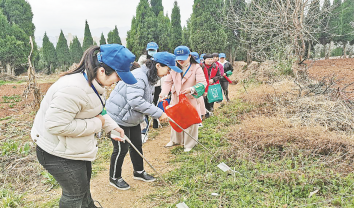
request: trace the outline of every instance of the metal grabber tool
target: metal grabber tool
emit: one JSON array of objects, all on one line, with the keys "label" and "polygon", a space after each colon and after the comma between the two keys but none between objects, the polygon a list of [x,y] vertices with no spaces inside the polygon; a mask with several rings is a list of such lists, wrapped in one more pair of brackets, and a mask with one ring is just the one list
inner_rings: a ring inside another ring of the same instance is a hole
[{"label": "metal grabber tool", "polygon": [[148,164],[154,171],[167,187],[173,192],[173,191],[169,184],[167,184],[167,183],[162,177],[159,173],[151,164],[132,143],[130,139],[125,135],[124,138],[120,138],[122,137],[118,136],[120,134],[114,130],[112,130],[111,137],[113,137],[112,135],[114,134],[114,138],[119,138],[123,140],[123,141],[127,141],[136,151]]}]

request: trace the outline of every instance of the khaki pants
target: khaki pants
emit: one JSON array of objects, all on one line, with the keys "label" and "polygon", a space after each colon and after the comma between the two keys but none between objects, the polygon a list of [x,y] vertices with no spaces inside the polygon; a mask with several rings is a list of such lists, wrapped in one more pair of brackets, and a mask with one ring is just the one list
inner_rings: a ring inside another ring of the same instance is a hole
[{"label": "khaki pants", "polygon": [[[189,135],[184,132],[183,131],[179,133],[175,131],[175,130],[171,128],[171,141],[175,144],[181,144],[185,147],[183,148],[192,148],[198,143],[193,139],[189,136]],[[186,129],[184,130],[187,132],[197,140],[198,140],[198,124],[195,124]]]}]

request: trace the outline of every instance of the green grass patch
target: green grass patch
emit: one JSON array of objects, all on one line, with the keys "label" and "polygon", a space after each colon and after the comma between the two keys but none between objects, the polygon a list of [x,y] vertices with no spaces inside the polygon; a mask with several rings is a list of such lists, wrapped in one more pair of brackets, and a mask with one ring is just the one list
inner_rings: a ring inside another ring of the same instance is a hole
[{"label": "green grass patch", "polygon": [[0,80],[0,86],[6,84],[20,84],[24,82],[25,82],[25,80],[11,81]]},{"label": "green grass patch", "polygon": [[11,116],[7,116],[7,117],[0,118],[0,121],[7,120],[13,118]]},{"label": "green grass patch", "polygon": [[23,207],[25,204],[23,200],[23,195],[19,195],[14,192],[7,189],[0,189],[0,207],[11,207],[9,208],[18,207]]},{"label": "green grass patch", "polygon": [[2,156],[15,154],[19,154],[23,156],[28,156],[31,150],[31,147],[29,143],[30,142],[23,142],[11,140],[6,140],[8,141],[2,142],[0,144],[0,152]]},{"label": "green grass patch", "polygon": [[19,95],[14,95],[8,96],[4,95],[3,97],[2,95],[3,103],[9,103],[20,102],[21,100],[21,96]]},{"label": "green grass patch", "polygon": [[[165,179],[177,193],[169,194],[166,188],[160,190],[152,194],[148,198],[155,203],[157,207],[174,207],[177,203],[184,202],[190,207],[301,207],[330,207],[334,206],[347,207],[354,207],[354,197],[350,197],[354,191],[354,173],[342,174],[336,171],[336,168],[321,163],[321,156],[312,155],[304,157],[300,149],[296,155],[282,155],[277,147],[267,149],[264,157],[253,159],[238,156],[236,147],[231,146],[224,137],[228,132],[228,126],[239,123],[237,115],[250,111],[253,107],[239,101],[235,101],[226,104],[217,110],[214,116],[203,121],[203,126],[199,132],[199,141],[211,151],[206,151],[199,145],[190,152],[185,153],[181,147],[172,148],[171,153],[177,155],[171,165],[178,163],[179,168],[165,175]],[[224,172],[216,166],[222,161],[237,173]]]}]

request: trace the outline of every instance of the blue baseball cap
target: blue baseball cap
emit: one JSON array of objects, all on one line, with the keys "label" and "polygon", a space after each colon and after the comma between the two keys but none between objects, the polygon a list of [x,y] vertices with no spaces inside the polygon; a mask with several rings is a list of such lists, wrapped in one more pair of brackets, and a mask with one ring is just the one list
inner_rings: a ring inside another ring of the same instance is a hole
[{"label": "blue baseball cap", "polygon": [[158,43],[153,42],[149,42],[147,45],[146,50],[152,50],[150,49],[157,50],[159,48],[157,44]]},{"label": "blue baseball cap", "polygon": [[167,66],[173,70],[178,73],[181,73],[182,71],[181,69],[176,66],[176,56],[174,54],[167,52],[158,52],[153,56],[152,60],[154,60],[156,62],[163,64]]},{"label": "blue baseball cap", "polygon": [[180,46],[176,47],[174,51],[174,55],[176,56],[176,60],[183,60],[183,61],[187,59],[189,57],[190,53],[190,51],[188,47],[186,46]]},{"label": "blue baseball cap", "polygon": [[106,44],[100,46],[100,51],[97,55],[98,62],[102,63],[103,62],[114,70],[116,71],[116,72],[122,80],[123,81],[128,84],[133,84],[138,83],[136,79],[130,71],[131,66],[135,59],[135,55],[128,49],[121,45],[117,44]]},{"label": "blue baseball cap", "polygon": [[200,63],[199,54],[196,52],[192,52],[190,53],[196,61],[198,63]]},{"label": "blue baseball cap", "polygon": [[226,57],[225,53],[220,53],[219,56],[219,58],[225,58]]}]

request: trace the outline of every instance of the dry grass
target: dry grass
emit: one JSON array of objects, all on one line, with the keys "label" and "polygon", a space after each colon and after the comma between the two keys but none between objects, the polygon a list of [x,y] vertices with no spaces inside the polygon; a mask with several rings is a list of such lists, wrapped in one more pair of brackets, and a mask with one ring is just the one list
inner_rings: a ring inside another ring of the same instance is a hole
[{"label": "dry grass", "polygon": [[331,132],[320,126],[309,127],[297,126],[294,125],[285,118],[277,116],[271,117],[261,116],[245,118],[242,122],[242,124],[231,127],[233,128],[227,137],[230,142],[237,152],[238,158],[243,158],[249,160],[255,160],[266,157],[270,152],[276,150],[280,157],[285,157],[289,155],[295,156],[300,154],[304,156],[317,156],[322,157],[321,162],[330,165],[340,163],[342,168],[338,171],[348,172],[354,171],[353,167],[354,151],[354,138],[346,135],[335,132]]}]

